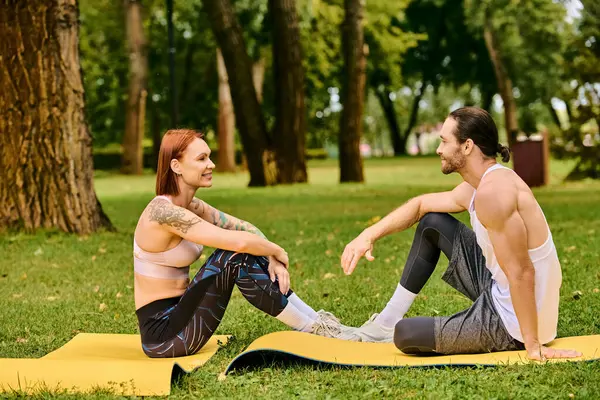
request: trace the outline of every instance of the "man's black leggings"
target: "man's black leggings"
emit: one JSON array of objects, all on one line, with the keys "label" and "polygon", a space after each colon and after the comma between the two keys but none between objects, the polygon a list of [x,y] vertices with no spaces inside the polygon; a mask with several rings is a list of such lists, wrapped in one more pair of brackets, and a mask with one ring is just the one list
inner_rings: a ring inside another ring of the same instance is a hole
[{"label": "man's black leggings", "polygon": [[[416,294],[420,292],[432,274],[439,260],[442,251],[450,261],[454,244],[454,238],[460,222],[448,214],[442,213],[427,213],[421,220],[417,228],[412,245],[400,282],[402,286],[411,292]],[[435,352],[435,344],[434,321],[432,317],[416,317],[418,318],[403,319],[396,325],[394,339],[396,346],[405,353],[410,354]]]},{"label": "man's black leggings", "polygon": [[524,349],[524,345],[509,335],[496,309],[492,297],[493,280],[474,232],[449,214],[437,213],[429,213],[422,218],[417,230],[401,280],[401,285],[413,293],[419,293],[433,272],[442,251],[450,262],[442,278],[448,284],[469,298],[473,303],[469,308],[450,316],[422,317],[401,319],[395,326],[394,342],[401,351],[408,354],[461,354],[519,350]]}]

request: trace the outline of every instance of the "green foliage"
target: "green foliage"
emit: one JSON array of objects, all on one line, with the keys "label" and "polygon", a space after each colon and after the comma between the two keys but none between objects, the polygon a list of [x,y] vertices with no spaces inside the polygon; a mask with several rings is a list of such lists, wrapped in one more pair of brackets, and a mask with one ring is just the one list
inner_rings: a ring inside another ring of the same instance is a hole
[{"label": "green foliage", "polygon": [[[127,94],[128,66],[124,9],[123,3],[105,0],[94,1],[82,0],[80,4],[81,32],[80,36],[82,65],[86,95],[87,118],[97,147],[122,140],[125,121],[124,106]],[[207,130],[214,129],[216,121],[217,95],[216,49],[200,0],[176,2],[174,11],[176,82],[178,94],[179,126],[187,126]],[[168,53],[168,40],[165,1],[161,0],[150,0],[144,3],[144,24],[148,46],[147,50],[149,67],[146,132],[155,129],[161,132],[171,127],[170,114],[172,96],[169,92]]]},{"label": "green foliage", "polygon": [[572,36],[567,50],[565,54],[565,64],[561,81],[565,82],[560,93],[568,108],[567,121],[555,135],[553,146],[554,154],[561,157],[575,158],[579,161],[567,178],[574,180],[588,177],[600,179],[600,46],[598,42],[600,38],[600,7],[597,2],[585,0],[583,4],[582,17],[573,28],[575,32]]},{"label": "green foliage", "polygon": [[[216,48],[206,15],[202,10],[200,0],[182,2],[175,2],[173,17],[175,44],[175,69],[178,109],[178,127],[191,127],[206,131],[215,129],[218,105],[218,79],[216,67]],[[148,119],[155,118],[161,132],[171,127],[170,115],[172,96],[169,92],[169,81],[168,60],[169,56],[166,11],[163,0],[153,0],[146,3],[146,29],[149,44],[148,55],[150,69],[148,87]]]},{"label": "green foliage", "polygon": [[[341,53],[341,27],[344,17],[343,2],[338,0],[303,0],[299,5],[301,20],[301,33],[305,58],[307,105],[309,118],[308,131],[308,144],[322,146],[328,142],[337,142],[340,105],[331,99],[339,94],[341,72],[343,60]],[[409,0],[394,2],[382,0],[371,0],[366,3],[364,18],[364,27],[365,43],[368,47],[367,62],[367,78],[370,86],[375,87],[381,85],[398,87],[402,85],[402,64],[404,56],[410,48],[416,46],[418,40],[425,36],[403,31],[399,23],[404,17],[404,9],[408,6]]]},{"label": "green foliage", "polygon": [[298,9],[300,20],[302,47],[304,56],[303,63],[305,71],[305,87],[307,114],[307,147],[322,147],[325,141],[336,142],[339,123],[339,110],[335,104],[331,104],[331,96],[341,85],[340,77],[343,60],[341,56],[341,35],[340,27],[344,17],[344,11],[340,1],[324,0],[305,0],[299,2]]},{"label": "green foliage", "polygon": [[[396,287],[415,232],[411,229],[383,239],[375,245],[373,262],[362,261],[352,276],[344,276],[339,266],[339,258],[345,244],[361,231],[376,216],[383,216],[408,199],[424,192],[450,189],[461,177],[440,174],[438,158],[402,159],[392,160],[367,160],[365,164],[366,185],[337,185],[337,164],[330,160],[310,163],[311,184],[259,189],[246,187],[247,175],[214,174],[215,188],[198,192],[203,200],[227,212],[255,223],[270,238],[289,252],[291,280],[294,291],[312,307],[334,312],[343,323],[358,326],[384,306]],[[132,240],[138,216],[153,195],[154,175],[130,177],[100,174],[95,177],[96,190],[105,210],[118,229],[83,238],[56,232],[41,232],[35,235],[3,233],[0,242],[0,308],[0,357],[36,358],[62,346],[79,332],[138,334],[133,289]],[[470,368],[346,368],[291,364],[268,365],[265,369],[243,371],[230,375],[223,381],[217,379],[228,363],[255,339],[270,332],[286,329],[284,325],[254,308],[235,290],[222,323],[216,333],[235,335],[235,340],[216,354],[207,364],[173,384],[172,399],[207,398],[340,398],[373,397],[400,398],[567,398],[571,392],[575,398],[600,398],[600,362]],[[593,290],[599,288],[597,235],[600,231],[599,182],[556,185],[573,165],[568,162],[552,162],[552,187],[534,190],[549,221],[563,268],[558,336],[598,334],[600,327],[600,294]],[[469,305],[469,300],[440,280],[448,261],[442,257],[438,268],[409,312],[408,317],[442,315],[457,312]],[[118,398],[99,391],[90,398]],[[571,294],[578,290],[584,294],[576,301]],[[80,398],[85,396],[67,396],[60,393],[55,398]],[[191,267],[194,274],[206,258]],[[458,216],[467,223],[468,215]]]},{"label": "green foliage", "polygon": [[569,31],[565,6],[559,2],[543,0],[485,0],[481,1],[465,0],[467,23],[474,35],[482,37],[484,25],[488,24],[497,37],[500,54],[516,89],[515,96],[519,104],[528,104],[537,100],[549,101],[561,83],[560,78],[562,67],[562,55],[566,46]]},{"label": "green foliage", "polygon": [[469,31],[465,20],[463,0],[426,0],[412,2],[406,11],[405,29],[426,35],[427,39],[419,42],[418,46],[408,52],[405,62],[403,66],[405,79],[409,81],[422,81],[424,86],[432,85],[435,90],[443,84],[452,85],[459,87],[467,83],[474,87],[479,87],[480,92],[496,92],[496,85],[494,73],[483,38],[472,35]]},{"label": "green foliage", "polygon": [[128,71],[124,8],[122,2],[107,0],[81,0],[79,4],[81,25],[80,32],[80,48],[86,106],[86,117],[96,146],[102,146],[112,142],[121,141],[125,123],[125,114],[124,110],[127,93]]},{"label": "green foliage", "polygon": [[380,86],[398,88],[403,84],[402,67],[407,52],[416,47],[419,42],[426,39],[426,34],[405,31],[402,26],[405,19],[405,9],[409,5],[410,0],[392,2],[381,0],[369,2],[367,8],[367,19],[365,27],[365,41],[368,46],[369,52],[367,59],[368,65],[367,73],[370,84],[374,89]]}]

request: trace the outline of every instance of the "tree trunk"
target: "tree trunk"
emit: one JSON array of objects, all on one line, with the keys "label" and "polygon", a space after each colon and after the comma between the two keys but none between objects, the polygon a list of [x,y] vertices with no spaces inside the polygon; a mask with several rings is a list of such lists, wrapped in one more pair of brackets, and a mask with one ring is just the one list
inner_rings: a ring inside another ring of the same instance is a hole
[{"label": "tree trunk", "polygon": [[[416,94],[412,104],[410,118],[403,135],[405,142],[417,121],[420,106],[420,102],[424,94],[428,84],[427,82],[423,82],[418,94]],[[420,153],[420,146],[419,151]]]},{"label": "tree trunk", "polygon": [[269,0],[269,13],[272,19],[273,49],[273,54],[275,85],[275,122],[272,136],[276,155],[279,183],[307,182],[307,175],[305,153],[306,112],[304,94],[304,74],[297,13],[295,7],[295,0]]},{"label": "tree trunk", "polygon": [[146,50],[146,41],[143,26],[142,3],[138,0],[124,0],[126,33],[129,53],[129,85],[126,112],[126,119],[124,136],[121,172],[125,174],[143,174],[143,147],[142,142],[144,135],[145,110],[147,91],[146,92],[148,69]]},{"label": "tree trunk", "polygon": [[231,92],[234,108],[236,123],[247,160],[250,177],[249,186],[262,186],[276,184],[276,166],[272,152],[268,150],[269,146],[265,122],[252,80],[252,64],[247,52],[241,29],[229,0],[203,0],[203,8],[207,13],[218,46],[221,50],[229,79]]},{"label": "tree trunk", "polygon": [[557,126],[558,128],[562,130],[562,125],[559,117],[557,112],[552,105],[550,101],[548,104],[548,110],[549,110],[554,122]]},{"label": "tree trunk", "polygon": [[362,117],[364,105],[366,70],[366,48],[364,43],[363,26],[364,0],[344,0],[345,14],[345,19],[342,25],[342,44],[344,60],[344,71],[342,79],[342,103],[343,107],[340,122],[339,144],[340,182],[364,182],[362,158],[360,152],[360,144],[362,129]]},{"label": "tree trunk", "polygon": [[222,56],[221,51],[217,48],[217,66],[219,81],[218,97],[219,95],[218,132],[218,170],[222,172],[235,172],[236,168],[235,161],[234,136],[235,124],[235,118],[226,69]]},{"label": "tree trunk", "polygon": [[484,29],[484,38],[494,69],[500,94],[504,103],[505,119],[505,126],[509,148],[515,143],[518,132],[517,112],[515,99],[514,99],[512,82],[505,68],[497,41],[495,33],[491,24],[490,16],[487,14]]},{"label": "tree trunk", "polygon": [[256,93],[259,104],[262,104],[263,98],[263,87],[265,72],[265,60],[261,57],[258,61],[254,62],[252,66],[252,74],[253,84],[255,88]]},{"label": "tree trunk", "polygon": [[91,136],[85,123],[84,108],[84,96],[79,57],[79,12],[76,0],[32,0],[28,1],[6,0],[0,3],[0,106],[0,191],[0,226],[15,226],[30,231],[40,228],[58,228],[67,232],[89,234],[103,227],[112,228],[94,192]]},{"label": "tree trunk", "polygon": [[406,154],[406,137],[403,137],[398,123],[397,116],[395,111],[394,104],[390,99],[388,90],[380,91],[375,88],[375,92],[385,115],[390,130],[390,134],[394,151],[394,155],[398,156]]},{"label": "tree trunk", "polygon": [[[192,94],[189,88],[193,78],[198,79],[198,67],[194,63],[193,57],[198,51],[198,45],[196,41],[192,40],[186,40],[186,47],[185,58],[181,83],[177,91],[178,95],[178,99],[177,104],[185,104],[189,101],[193,101]],[[210,67],[207,65],[204,72],[204,76],[208,75],[208,71],[210,71]]]},{"label": "tree trunk", "polygon": [[162,139],[161,128],[161,121],[159,108],[155,102],[151,102],[152,106],[151,107],[152,112],[151,121],[151,127],[150,127],[152,138],[153,159],[152,164],[153,171],[157,171],[160,148]]},{"label": "tree trunk", "polygon": [[491,91],[483,91],[482,96],[482,108],[489,112],[490,114],[492,111],[492,106],[493,98],[495,94]]}]

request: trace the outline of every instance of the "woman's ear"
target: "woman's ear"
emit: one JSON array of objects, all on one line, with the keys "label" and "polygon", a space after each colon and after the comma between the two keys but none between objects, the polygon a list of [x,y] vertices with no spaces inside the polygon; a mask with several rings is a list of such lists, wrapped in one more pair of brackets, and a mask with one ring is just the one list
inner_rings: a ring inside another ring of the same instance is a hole
[{"label": "woman's ear", "polygon": [[181,175],[181,166],[179,160],[176,159],[172,159],[170,163],[170,167],[173,172],[177,175]]}]

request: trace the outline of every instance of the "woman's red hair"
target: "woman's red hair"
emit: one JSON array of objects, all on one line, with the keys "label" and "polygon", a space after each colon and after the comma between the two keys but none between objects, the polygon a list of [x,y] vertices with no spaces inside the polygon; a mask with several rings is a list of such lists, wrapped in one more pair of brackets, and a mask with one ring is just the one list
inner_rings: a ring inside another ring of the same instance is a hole
[{"label": "woman's red hair", "polygon": [[156,182],[156,195],[171,195],[175,196],[179,194],[179,189],[177,185],[176,176],[170,165],[172,159],[180,159],[188,146],[195,138],[204,139],[204,134],[195,130],[187,129],[173,129],[166,132],[162,138],[158,159]]}]

